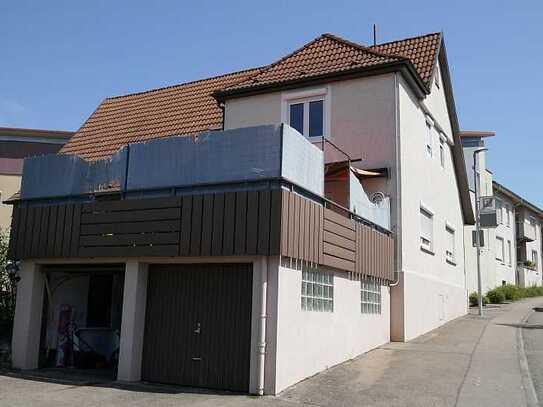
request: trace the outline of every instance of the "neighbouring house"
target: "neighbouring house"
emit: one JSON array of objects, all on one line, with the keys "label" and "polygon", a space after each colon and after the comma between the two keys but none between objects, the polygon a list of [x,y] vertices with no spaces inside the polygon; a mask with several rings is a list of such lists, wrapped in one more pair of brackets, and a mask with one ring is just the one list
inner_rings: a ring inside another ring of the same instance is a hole
[{"label": "neighbouring house", "polygon": [[[542,211],[502,185],[493,180],[493,174],[487,167],[487,150],[478,154],[476,171],[474,173],[474,151],[485,148],[485,139],[496,136],[494,132],[482,131],[462,131],[460,134],[463,146],[471,198],[473,207],[475,203],[475,176],[479,186],[480,203],[487,198],[493,198],[496,216],[495,225],[482,228],[482,243],[480,259],[482,292],[484,292],[505,284],[514,284],[524,287],[542,284],[541,263],[541,229]],[[478,290],[476,249],[474,245],[475,226],[465,225],[465,258],[467,278],[467,288],[470,293]]]},{"label": "neighbouring house", "polygon": [[20,197],[15,204],[9,258],[21,261],[13,344],[13,366],[29,370],[46,365],[115,368],[118,380],[141,380],[269,394],[275,394],[305,378],[387,342],[409,340],[467,312],[463,227],[474,221],[443,35],[438,33],[366,47],[326,33],[268,66],[160,89],[105,99],[59,154],[26,160]]},{"label": "neighbouring house", "polygon": [[23,166],[23,162],[24,158],[37,155],[49,154],[58,152],[60,149],[74,133],[66,131],[59,131],[0,127],[0,230],[9,231],[11,220],[12,206],[1,203],[6,200],[19,191]]},{"label": "neighbouring house", "polygon": [[507,263],[507,268],[512,268],[511,272],[515,273],[515,277],[501,280],[508,282],[513,281],[521,287],[539,286],[543,285],[542,248],[542,238],[543,210],[524,199],[498,182],[494,181],[493,188],[497,201],[498,221],[499,225],[496,231],[496,260],[499,268],[503,268]]}]

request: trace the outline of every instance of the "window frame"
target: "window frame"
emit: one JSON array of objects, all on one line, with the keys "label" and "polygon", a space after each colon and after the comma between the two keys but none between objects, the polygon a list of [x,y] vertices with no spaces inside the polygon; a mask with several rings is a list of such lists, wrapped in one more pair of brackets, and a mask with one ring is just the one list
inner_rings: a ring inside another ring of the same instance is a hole
[{"label": "window frame", "polygon": [[[419,235],[420,237],[420,249],[431,254],[434,254],[434,212],[425,206],[421,204],[419,209],[420,225]],[[430,220],[430,233],[431,235],[429,239],[423,235],[423,229],[422,220],[425,213]],[[428,240],[428,243],[425,243],[424,240]]]},{"label": "window frame", "polygon": [[[302,267],[302,273],[300,295],[300,306],[302,311],[307,312],[334,312],[334,273],[320,270],[321,269],[314,269]],[[316,308],[313,305],[318,304]],[[318,288],[317,293],[314,291]]]},{"label": "window frame", "polygon": [[426,118],[426,120],[425,127],[426,125],[425,144],[426,156],[429,160],[433,158],[433,135],[432,137],[433,129],[433,123],[428,119],[430,118]]},{"label": "window frame", "polygon": [[498,257],[498,246],[496,246],[496,260],[500,261],[503,264],[505,264],[505,242],[503,237],[497,236],[496,237],[496,245],[499,240],[501,243],[501,258]]},{"label": "window frame", "polygon": [[446,162],[445,155],[445,144],[446,144],[445,140],[442,135],[440,138],[440,143],[439,147],[440,151],[440,160],[441,168],[444,169],[445,169],[445,160]]},{"label": "window frame", "polygon": [[281,93],[281,121],[289,125],[290,127],[290,106],[296,104],[303,103],[304,107],[303,118],[303,129],[304,131],[302,135],[311,141],[321,140],[323,136],[317,136],[309,137],[309,103],[322,100],[323,102],[323,135],[325,139],[329,139],[331,134],[330,122],[331,120],[331,89],[329,85],[325,87],[302,90],[298,90]]},{"label": "window frame", "polygon": [[496,198],[495,203],[496,201],[496,206],[497,224],[499,225],[503,225],[503,203],[500,199]]},{"label": "window frame", "polygon": [[368,315],[380,315],[382,312],[382,299],[381,286],[377,280],[370,278],[365,278],[360,280],[360,310],[361,314]]},{"label": "window frame", "polygon": [[508,259],[508,266],[511,267],[512,267],[512,244],[511,240],[508,239],[507,241]]},{"label": "window frame", "polygon": [[[449,263],[456,265],[456,232],[455,228],[451,225],[447,223],[446,222],[445,228],[447,239],[445,250],[445,260]],[[452,250],[451,255],[449,255],[448,244],[448,240],[451,234],[452,236]]]},{"label": "window frame", "polygon": [[534,269],[537,270],[538,268],[538,260],[539,254],[537,250],[536,249],[532,249],[531,251],[532,257],[532,261],[534,264]]}]

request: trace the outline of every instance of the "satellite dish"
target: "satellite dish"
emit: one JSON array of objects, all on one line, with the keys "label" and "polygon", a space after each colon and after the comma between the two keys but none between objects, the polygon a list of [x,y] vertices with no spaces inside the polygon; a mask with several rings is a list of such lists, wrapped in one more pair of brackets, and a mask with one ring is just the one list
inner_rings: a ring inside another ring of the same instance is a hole
[{"label": "satellite dish", "polygon": [[373,204],[379,205],[384,201],[386,197],[384,193],[382,192],[376,192],[372,194],[370,199]]}]

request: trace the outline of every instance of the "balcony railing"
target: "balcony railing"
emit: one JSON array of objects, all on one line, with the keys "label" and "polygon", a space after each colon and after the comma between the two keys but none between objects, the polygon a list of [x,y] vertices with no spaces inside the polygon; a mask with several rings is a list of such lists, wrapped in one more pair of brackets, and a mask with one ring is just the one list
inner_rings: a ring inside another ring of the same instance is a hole
[{"label": "balcony railing", "polygon": [[530,242],[535,240],[536,238],[533,226],[524,222],[518,222],[516,223],[517,227],[517,240],[518,240],[522,242]]}]

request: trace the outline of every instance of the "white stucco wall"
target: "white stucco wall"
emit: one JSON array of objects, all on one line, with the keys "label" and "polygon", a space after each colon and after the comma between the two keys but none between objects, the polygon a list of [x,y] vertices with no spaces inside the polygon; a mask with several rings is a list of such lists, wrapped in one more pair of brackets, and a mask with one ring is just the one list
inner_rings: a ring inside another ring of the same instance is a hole
[{"label": "white stucco wall", "polygon": [[[502,222],[494,230],[494,239],[489,242],[494,248],[495,276],[494,286],[500,286],[504,282],[507,284],[516,284],[516,277],[515,273],[517,261],[516,256],[517,247],[516,243],[515,222],[515,206],[513,202],[504,195],[499,193],[495,195],[502,203]],[[498,260],[496,255],[497,247],[496,237],[501,237],[504,241],[505,255],[503,260]],[[508,246],[508,242],[511,242],[511,258],[509,258]],[[506,207],[509,211],[509,223],[507,219]]]},{"label": "white stucco wall", "polygon": [[362,314],[360,304],[360,281],[350,280],[346,272],[334,272],[334,312],[324,312],[302,311],[301,306],[301,293],[302,271],[284,267],[276,269],[278,289],[276,323],[276,363],[275,394],[291,385],[323,370],[361,354],[389,341],[389,287],[382,287],[382,312],[378,315]]},{"label": "white stucco wall", "polygon": [[[403,276],[401,286],[393,291],[403,290],[403,301],[394,302],[392,329],[392,339],[409,340],[467,312],[464,258],[464,235],[462,213],[450,146],[445,143],[445,167],[441,168],[439,154],[439,135],[434,131],[432,136],[433,156],[428,158],[426,151],[426,121],[425,114],[412,92],[403,79],[399,79],[399,97],[401,152],[401,212],[402,270]],[[420,210],[421,206],[433,213],[433,255],[421,250],[420,237],[421,219]],[[455,229],[455,265],[451,264],[445,260],[446,237],[446,225]],[[441,128],[446,129],[446,121],[440,121]],[[452,139],[451,134],[446,134],[447,139]],[[433,102],[426,105],[437,104],[437,100]],[[440,97],[444,100],[442,91]],[[441,120],[436,113],[437,120]]]}]

